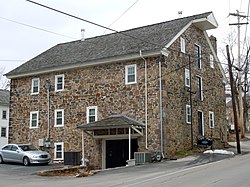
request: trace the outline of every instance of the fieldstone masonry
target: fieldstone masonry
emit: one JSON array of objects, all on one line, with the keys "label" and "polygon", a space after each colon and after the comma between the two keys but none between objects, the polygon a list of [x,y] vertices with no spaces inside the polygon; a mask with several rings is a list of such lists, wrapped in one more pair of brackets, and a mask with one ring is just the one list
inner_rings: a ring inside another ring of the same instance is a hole
[{"label": "fieldstone masonry", "polygon": [[[64,142],[64,151],[81,151],[81,130],[77,129],[78,125],[86,123],[86,108],[90,106],[98,106],[98,119],[103,119],[108,117],[113,114],[122,114],[141,122],[145,121],[145,82],[144,71],[145,65],[142,59],[137,60],[118,62],[63,71],[16,79],[11,79],[10,126],[10,130],[9,142],[24,143],[28,142],[38,145],[39,139],[47,138],[47,131],[48,127],[47,118],[48,114],[47,105],[47,91],[45,87],[45,81],[48,79],[51,85],[50,98],[50,109],[49,113],[50,125],[50,140],[53,142]],[[179,38],[169,47],[170,55],[164,58],[162,65],[163,111],[164,156],[169,156],[174,155],[177,150],[188,149],[192,149],[192,143],[195,144],[198,137],[198,119],[197,114],[198,110],[203,112],[204,116],[204,127],[205,137],[215,138],[221,140],[226,141],[226,121],[225,116],[226,110],[225,101],[224,86],[221,73],[217,64],[215,62],[215,67],[211,68],[209,62],[210,49],[202,31],[191,25],[181,36],[186,40],[186,54],[180,53],[180,47]],[[156,151],[160,150],[160,121],[159,64],[160,56],[147,58],[148,86],[148,151]],[[93,139],[87,135],[85,137],[85,157],[89,159],[91,164],[100,168],[102,165],[102,141]],[[190,60],[192,73],[192,112],[193,116],[192,121],[192,125],[186,123],[186,104],[190,104],[190,93],[184,84],[184,68],[188,68],[189,59]],[[125,84],[125,65],[137,64],[137,83],[128,85]],[[54,127],[54,111],[57,109],[64,109],[64,127]],[[199,101],[196,97],[196,87],[195,76],[202,76],[203,86],[203,93],[204,101]],[[196,68],[194,61],[194,47],[195,43],[201,47],[202,60],[202,69]],[[30,111],[39,111],[39,128],[29,129]],[[57,92],[54,91],[55,79],[55,75],[64,74],[65,83],[63,91]],[[32,95],[30,92],[31,88],[31,82],[33,78],[40,78],[40,90],[39,94]],[[209,111],[213,111],[215,115],[215,127],[210,129],[208,118]],[[138,139],[139,150],[145,151],[145,136]],[[191,125],[193,130],[193,141],[191,144]],[[52,147],[48,150],[54,155]]]}]

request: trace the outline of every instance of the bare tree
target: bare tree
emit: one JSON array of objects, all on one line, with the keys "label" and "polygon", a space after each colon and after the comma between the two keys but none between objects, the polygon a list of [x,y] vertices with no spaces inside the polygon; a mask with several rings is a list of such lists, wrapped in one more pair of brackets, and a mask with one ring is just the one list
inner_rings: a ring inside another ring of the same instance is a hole
[{"label": "bare tree", "polygon": [[0,67],[0,89],[7,89],[5,90],[9,89],[10,85],[10,80],[8,79],[4,76],[4,72],[5,68],[4,67]]}]

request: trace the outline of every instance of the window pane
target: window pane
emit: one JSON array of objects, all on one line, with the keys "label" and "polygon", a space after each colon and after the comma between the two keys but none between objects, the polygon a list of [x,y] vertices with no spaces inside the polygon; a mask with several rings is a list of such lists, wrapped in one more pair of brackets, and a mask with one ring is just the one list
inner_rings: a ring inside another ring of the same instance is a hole
[{"label": "window pane", "polygon": [[128,82],[135,82],[135,75],[128,75]]},{"label": "window pane", "polygon": [[95,109],[89,109],[89,116],[95,116]]},{"label": "window pane", "polygon": [[62,145],[57,145],[56,148],[57,151],[62,151]]},{"label": "window pane", "polygon": [[135,68],[133,67],[128,67],[128,75],[133,75],[135,72]]},{"label": "window pane", "polygon": [[95,116],[89,116],[89,122],[95,122]]}]

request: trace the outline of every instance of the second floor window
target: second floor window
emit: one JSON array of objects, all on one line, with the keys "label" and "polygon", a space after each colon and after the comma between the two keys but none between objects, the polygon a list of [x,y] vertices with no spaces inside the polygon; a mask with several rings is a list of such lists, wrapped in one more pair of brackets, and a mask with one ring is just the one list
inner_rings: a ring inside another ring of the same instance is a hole
[{"label": "second floor window", "polygon": [[203,93],[202,88],[203,90],[202,85],[202,78],[198,76],[196,76],[197,88],[196,95],[198,100],[202,101],[203,99]]},{"label": "second floor window", "polygon": [[185,85],[186,87],[190,87],[190,82],[191,84],[190,77],[190,73],[189,69],[185,69]]},{"label": "second floor window", "polygon": [[64,88],[64,75],[56,75],[55,78],[55,91],[62,91]]},{"label": "second floor window", "polygon": [[64,126],[64,110],[62,109],[57,109],[59,110],[55,110],[55,127],[60,127]]},{"label": "second floor window", "polygon": [[2,112],[2,119],[7,119],[7,112],[8,111],[4,110]]},{"label": "second floor window", "polygon": [[127,84],[131,84],[136,83],[136,64],[132,64],[134,65],[129,65],[125,66],[125,83]]},{"label": "second floor window", "polygon": [[196,45],[195,46],[195,54],[194,58],[195,56],[195,61],[197,68],[201,69],[201,51],[200,46]]},{"label": "second floor window", "polygon": [[30,128],[38,128],[38,121],[39,115],[38,111],[33,111],[35,112],[30,112]]},{"label": "second floor window", "polygon": [[38,78],[34,78],[36,79],[32,79],[32,87],[31,92],[32,94],[36,94],[39,93],[40,81]]},{"label": "second floor window", "polygon": [[87,123],[89,123],[97,121],[97,106],[90,106],[92,107],[87,107]]}]

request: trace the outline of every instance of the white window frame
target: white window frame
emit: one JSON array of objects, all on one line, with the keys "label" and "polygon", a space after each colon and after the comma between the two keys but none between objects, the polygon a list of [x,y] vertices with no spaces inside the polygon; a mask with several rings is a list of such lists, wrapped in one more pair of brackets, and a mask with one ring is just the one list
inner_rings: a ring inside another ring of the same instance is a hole
[{"label": "white window frame", "polygon": [[[64,74],[59,74],[61,75],[55,75],[55,90],[56,92],[61,91],[65,90],[64,89]],[[62,88],[58,89],[58,78],[62,78]]]},{"label": "white window frame", "polygon": [[185,68],[185,85],[186,87],[190,87],[191,82],[190,77],[190,70]]},{"label": "white window frame", "polygon": [[[64,142],[57,142],[55,143],[54,144],[54,160],[64,160]],[[58,146],[61,145],[62,149],[63,150],[59,151],[57,150],[57,146]],[[57,153],[60,152],[61,152],[61,157],[59,157],[61,158],[57,157]]]},{"label": "white window frame", "polygon": [[214,112],[210,111],[209,112],[209,126],[210,128],[214,128]]},{"label": "white window frame", "polygon": [[[38,78],[34,78],[33,80],[32,78],[32,83],[31,94],[39,94],[40,90],[40,79]],[[37,85],[38,83],[37,87],[37,91],[34,91],[35,85],[35,81],[37,81]]]},{"label": "white window frame", "polygon": [[[1,127],[1,131],[0,134],[1,132],[0,137],[3,138],[7,138],[7,127]],[[3,129],[5,129],[5,136],[2,136]]]},{"label": "white window frame", "polygon": [[[54,126],[57,127],[63,127],[64,125],[64,109],[56,109],[54,113]],[[62,124],[57,124],[58,114],[58,112],[61,112],[62,114]]]},{"label": "white window frame", "polygon": [[[192,112],[191,110],[191,106],[190,105],[186,105],[186,122],[187,124],[191,124],[191,119],[192,121],[191,116],[191,112]],[[189,119],[190,116],[190,121]]]},{"label": "white window frame", "polygon": [[[135,84],[137,81],[137,68],[136,64],[131,64],[133,65],[126,65],[125,68],[125,84]],[[129,82],[128,77],[129,76],[134,76],[135,80],[133,82]],[[130,68],[133,67],[134,69],[134,74],[129,74],[128,69]]]},{"label": "white window frame", "polygon": [[90,112],[88,112],[92,109],[96,110],[95,111],[95,116],[94,114],[95,118],[95,121],[97,121],[97,111],[98,107],[96,106],[90,106],[88,107],[87,108],[87,116],[86,114],[87,118],[86,120],[88,124],[89,123],[90,123],[89,119],[91,116],[90,117]]},{"label": "white window frame", "polygon": [[[34,111],[30,112],[30,128],[38,128],[39,118],[39,111]],[[32,120],[33,114],[36,114],[36,126],[32,126]]]},{"label": "white window frame", "polygon": [[[200,97],[199,99],[197,94],[197,98],[201,101],[203,101],[203,81],[202,77],[198,76],[196,76],[196,83],[197,89],[196,93],[198,94],[200,91]],[[198,91],[198,84],[200,88]],[[198,81],[198,80],[200,80],[200,85]]]},{"label": "white window frame", "polygon": [[[7,120],[7,110],[2,110],[2,118],[3,120]],[[4,114],[5,112],[5,116],[4,118]]]},{"label": "white window frame", "polygon": [[182,53],[185,53],[185,39],[181,37],[180,38],[180,49]]},{"label": "white window frame", "polygon": [[[195,63],[197,68],[201,69],[202,68],[201,55],[201,46],[196,44],[195,45]],[[196,50],[197,47],[198,49],[198,57],[199,61],[197,64]]]},{"label": "white window frame", "polygon": [[211,53],[209,58],[210,60],[210,67],[213,68],[214,68],[214,57]]},{"label": "white window frame", "polygon": [[248,113],[248,121],[250,121],[250,113]]}]

